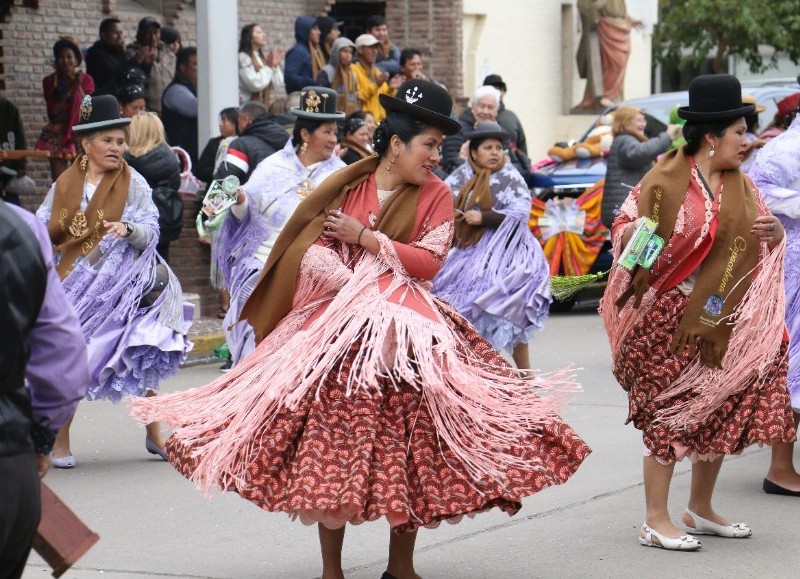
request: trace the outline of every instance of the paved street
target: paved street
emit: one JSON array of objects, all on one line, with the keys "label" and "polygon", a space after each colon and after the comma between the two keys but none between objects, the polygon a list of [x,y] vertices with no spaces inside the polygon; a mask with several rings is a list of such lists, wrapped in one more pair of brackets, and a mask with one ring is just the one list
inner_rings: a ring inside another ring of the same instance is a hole
[{"label": "paved street", "polygon": [[[640,435],[632,426],[624,426],[627,399],[610,374],[608,349],[600,318],[588,307],[553,316],[531,347],[534,365],[546,370],[572,363],[582,368],[580,375],[585,391],[577,396],[564,415],[595,451],[565,486],[552,488],[525,500],[522,511],[513,517],[495,511],[451,525],[419,531],[417,569],[424,578],[631,577],[797,577],[794,545],[798,536],[799,499],[764,495],[760,485],[769,461],[769,449],[752,449],[725,462],[717,489],[718,511],[750,524],[755,534],[748,540],[703,538],[703,549],[696,553],[675,553],[639,546],[636,536],[643,517]],[[144,430],[127,417],[126,406],[106,403],[81,403],[73,429],[73,449],[79,464],[73,471],[51,471],[45,480],[102,538],[64,578],[130,579],[144,577],[239,578],[314,578],[320,571],[316,528],[290,521],[284,514],[265,513],[234,495],[204,497],[172,469],[144,451]],[[384,570],[389,531],[384,521],[348,528],[343,558],[348,579],[377,579]],[[168,392],[200,385],[218,376],[217,364],[187,368],[163,386]],[[677,519],[688,497],[688,463],[676,467],[671,506]],[[32,554],[25,579],[50,577],[41,559]]]}]

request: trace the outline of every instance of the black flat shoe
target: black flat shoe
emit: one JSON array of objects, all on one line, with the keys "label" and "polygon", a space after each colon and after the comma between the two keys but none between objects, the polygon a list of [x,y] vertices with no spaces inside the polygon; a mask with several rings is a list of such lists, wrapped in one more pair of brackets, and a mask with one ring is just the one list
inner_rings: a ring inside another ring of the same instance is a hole
[{"label": "black flat shoe", "polygon": [[385,571],[381,576],[380,579],[396,579],[394,576]]},{"label": "black flat shoe", "polygon": [[763,482],[763,489],[765,493],[770,494],[788,496],[800,497],[800,491],[794,491],[785,488],[772,482],[765,478]]}]

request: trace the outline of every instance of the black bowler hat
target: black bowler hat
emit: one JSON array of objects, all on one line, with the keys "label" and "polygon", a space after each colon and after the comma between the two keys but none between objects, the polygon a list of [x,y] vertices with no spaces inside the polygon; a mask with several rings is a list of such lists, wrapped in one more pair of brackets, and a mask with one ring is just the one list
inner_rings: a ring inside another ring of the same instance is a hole
[{"label": "black bowler hat", "polygon": [[446,89],[434,82],[418,79],[411,79],[401,84],[397,90],[397,98],[384,94],[379,94],[379,102],[387,112],[405,113],[421,122],[438,127],[447,135],[455,134],[461,130],[461,126],[458,121],[449,117],[452,110],[452,98]]},{"label": "black bowler hat", "polygon": [[120,108],[117,99],[112,95],[104,95],[93,97],[87,94],[81,101],[79,119],[79,124],[71,128],[76,133],[83,133],[97,130],[101,130],[120,127],[130,124],[131,118],[120,117]]},{"label": "black bowler hat", "polygon": [[678,108],[678,116],[688,121],[701,122],[714,122],[732,120],[745,116],[753,112],[756,108],[754,104],[743,104],[742,97],[741,85],[737,78],[731,75],[721,74],[700,75],[692,80],[689,86],[689,106]]},{"label": "black bowler hat", "polygon": [[501,76],[496,74],[491,74],[486,76],[483,82],[483,86],[492,86],[497,88],[507,93],[507,88]]},{"label": "black bowler hat", "polygon": [[480,140],[492,138],[500,140],[506,147],[510,140],[510,135],[497,123],[493,121],[480,121],[475,124],[474,130],[464,131],[464,138],[467,140]]},{"label": "black bowler hat", "polygon": [[329,88],[316,86],[309,86],[303,88],[300,94],[300,108],[292,108],[291,112],[298,117],[303,118],[320,121],[330,121],[345,119],[345,113],[337,110],[338,97],[336,91]]}]

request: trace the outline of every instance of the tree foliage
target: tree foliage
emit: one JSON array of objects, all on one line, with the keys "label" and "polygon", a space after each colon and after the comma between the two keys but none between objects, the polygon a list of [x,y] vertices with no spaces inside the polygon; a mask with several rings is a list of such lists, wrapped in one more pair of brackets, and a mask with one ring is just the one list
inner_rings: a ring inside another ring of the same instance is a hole
[{"label": "tree foliage", "polygon": [[[654,57],[658,62],[676,67],[689,58],[698,67],[706,58],[714,57],[714,71],[725,72],[728,56],[736,56],[747,62],[752,72],[757,73],[776,66],[780,55],[788,56],[796,65],[800,59],[800,0],[659,0],[660,15],[653,39]],[[765,56],[759,49],[764,46],[772,47],[775,51]]]}]

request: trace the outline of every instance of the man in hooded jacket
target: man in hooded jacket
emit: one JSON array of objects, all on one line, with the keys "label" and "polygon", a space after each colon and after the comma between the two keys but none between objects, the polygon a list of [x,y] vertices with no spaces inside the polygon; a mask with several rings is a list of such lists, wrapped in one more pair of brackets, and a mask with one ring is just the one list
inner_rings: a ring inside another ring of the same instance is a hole
[{"label": "man in hooded jacket", "polygon": [[[315,18],[306,16],[298,16],[295,21],[295,34],[296,44],[285,54],[285,61],[284,80],[287,94],[301,91],[303,87],[315,84],[315,77],[324,64],[324,57],[319,47],[320,31]],[[323,60],[315,72],[312,57],[312,50],[319,51],[319,55]]]}]

